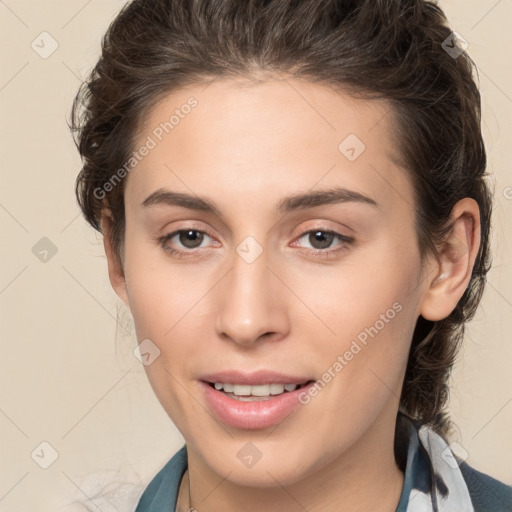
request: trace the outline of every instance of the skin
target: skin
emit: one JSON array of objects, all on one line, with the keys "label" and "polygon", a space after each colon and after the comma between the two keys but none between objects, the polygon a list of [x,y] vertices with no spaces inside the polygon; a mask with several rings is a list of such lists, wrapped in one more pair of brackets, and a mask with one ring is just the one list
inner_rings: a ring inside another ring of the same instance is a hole
[{"label": "skin", "polygon": [[[480,242],[479,206],[470,198],[461,199],[453,209],[454,228],[444,247],[421,268],[415,231],[413,190],[407,171],[399,166],[396,142],[391,138],[393,117],[386,102],[357,100],[318,84],[270,78],[256,85],[218,79],[208,86],[197,84],[169,94],[148,115],[135,146],[140,147],[153,130],[192,95],[199,103],[129,174],[125,188],[126,228],[122,262],[116,256],[110,242],[111,216],[105,208],[102,225],[111,284],[133,314],[138,342],[148,338],[161,349],[160,356],[145,369],[156,396],[186,440],[190,466],[181,484],[178,510],[187,510],[191,503],[198,511],[395,511],[402,490],[403,475],[396,465],[393,452],[394,427],[411,338],[418,315],[434,321],[448,317],[467,287]],[[320,378],[363,330],[372,325],[396,302],[403,308],[309,403],[298,408],[277,426],[252,430],[232,428],[213,416],[199,389],[198,378],[203,374],[229,368],[251,371],[262,368]],[[289,195],[326,189],[335,186],[345,187],[374,199],[378,206],[354,202],[321,205],[277,215],[274,205]],[[141,206],[146,197],[161,188],[210,199],[222,216],[172,205]],[[165,251],[158,238],[181,228],[207,232],[199,249],[188,249],[177,235],[166,246],[190,252],[181,259]],[[352,163],[337,148],[350,132],[363,141],[367,149]],[[309,230],[331,230],[354,239],[351,244],[334,237],[329,247],[313,253],[319,246]],[[247,236],[253,236],[264,252],[249,264],[235,250]],[[263,456],[249,469],[236,456],[247,442],[252,442]],[[326,256],[318,253],[343,248]]]}]

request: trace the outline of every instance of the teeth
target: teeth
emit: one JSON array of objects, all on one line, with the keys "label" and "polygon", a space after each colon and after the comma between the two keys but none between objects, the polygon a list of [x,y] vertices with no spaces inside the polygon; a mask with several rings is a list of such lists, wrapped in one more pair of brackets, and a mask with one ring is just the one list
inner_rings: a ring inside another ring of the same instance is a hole
[{"label": "teeth", "polygon": [[296,384],[277,384],[277,383],[258,385],[246,385],[226,383],[219,383],[215,382],[214,386],[216,390],[223,390],[228,393],[233,393],[238,396],[256,396],[261,397],[281,394],[285,392],[285,390],[289,392],[293,391],[300,386]]}]

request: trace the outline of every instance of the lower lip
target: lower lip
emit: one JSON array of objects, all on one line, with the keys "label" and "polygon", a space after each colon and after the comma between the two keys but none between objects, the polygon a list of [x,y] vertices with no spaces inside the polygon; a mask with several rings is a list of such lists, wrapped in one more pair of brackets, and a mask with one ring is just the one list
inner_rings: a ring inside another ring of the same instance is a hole
[{"label": "lower lip", "polygon": [[314,381],[294,391],[289,392],[285,392],[279,395],[274,395],[269,399],[254,401],[240,401],[230,397],[203,381],[200,381],[208,405],[218,418],[225,423],[237,428],[248,429],[258,429],[268,427],[281,422],[297,407],[302,404],[299,400],[299,394],[305,392],[307,393],[310,387],[314,385]]}]

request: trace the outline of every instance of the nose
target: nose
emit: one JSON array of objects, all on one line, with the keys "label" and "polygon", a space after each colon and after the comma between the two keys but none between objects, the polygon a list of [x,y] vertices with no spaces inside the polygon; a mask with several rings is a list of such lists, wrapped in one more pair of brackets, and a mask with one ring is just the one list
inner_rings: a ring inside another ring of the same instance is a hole
[{"label": "nose", "polygon": [[219,284],[217,288],[217,303],[215,323],[216,332],[222,338],[228,339],[241,346],[250,346],[260,339],[266,339],[276,341],[286,336],[289,331],[289,318],[287,308],[288,300],[284,286],[269,268],[265,250],[256,260],[249,263],[237,254],[234,255],[234,261],[232,269]]}]

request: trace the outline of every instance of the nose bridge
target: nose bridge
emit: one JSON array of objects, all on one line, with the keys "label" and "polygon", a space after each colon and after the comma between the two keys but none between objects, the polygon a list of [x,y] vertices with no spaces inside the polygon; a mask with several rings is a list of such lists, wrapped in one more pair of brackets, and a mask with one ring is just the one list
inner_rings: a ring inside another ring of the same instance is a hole
[{"label": "nose bridge", "polygon": [[252,246],[250,241],[243,242],[238,246],[233,258],[233,264],[231,270],[221,284],[218,290],[219,298],[216,313],[216,325],[217,333],[222,336],[227,336],[236,343],[246,345],[254,342],[263,335],[268,334],[283,336],[288,327],[286,307],[286,303],[273,274],[267,267],[268,263],[267,255],[262,249]]}]

